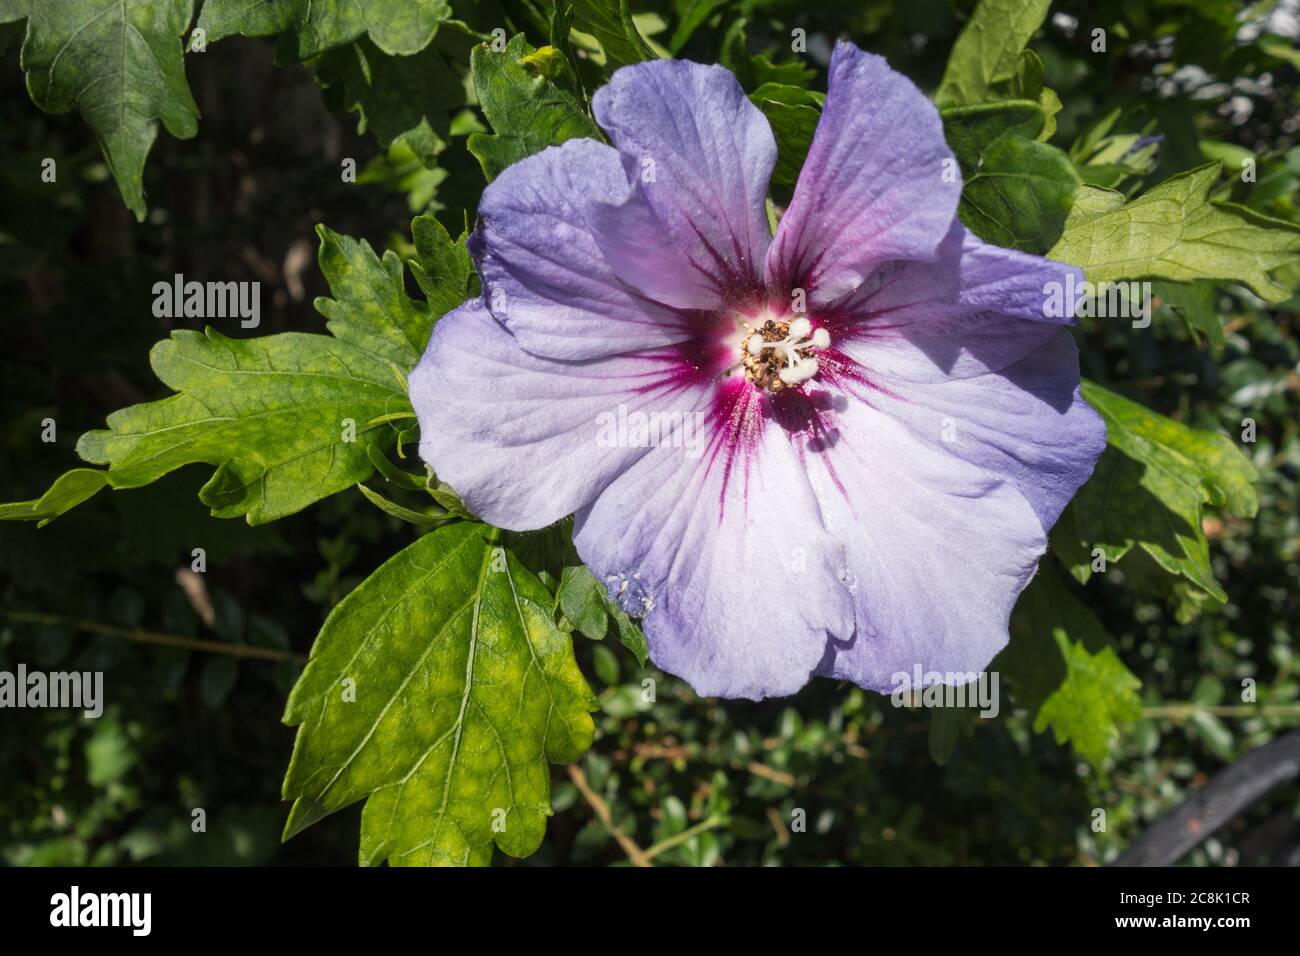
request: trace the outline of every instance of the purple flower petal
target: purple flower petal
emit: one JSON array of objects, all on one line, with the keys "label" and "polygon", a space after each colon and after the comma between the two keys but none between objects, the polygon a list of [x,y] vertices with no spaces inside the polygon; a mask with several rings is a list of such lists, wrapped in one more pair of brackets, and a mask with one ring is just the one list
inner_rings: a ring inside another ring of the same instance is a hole
[{"label": "purple flower petal", "polygon": [[761,286],[763,259],[770,239],[765,207],[766,191],[776,155],[775,141],[764,115],[749,101],[733,75],[723,68],[680,61],[659,60],[622,68],[593,98],[593,113],[618,150],[634,195],[629,200],[603,208],[598,217],[601,248],[616,273],[632,286],[658,301],[681,308],[712,309],[754,294]]},{"label": "purple flower petal", "polygon": [[[932,260],[953,221],[961,189],[960,175],[945,141],[937,110],[909,79],[890,69],[883,58],[862,52],[848,42],[839,42],[832,57],[828,98],[791,202],[767,255],[767,284],[781,290],[804,289],[811,304],[824,305],[853,290],[878,264],[891,260]],[[952,160],[946,178],[944,160]]]},{"label": "purple flower petal", "polygon": [[807,444],[807,472],[816,492],[825,526],[846,544],[849,572],[847,584],[855,601],[857,626],[852,640],[832,642],[818,673],[845,679],[881,692],[894,690],[893,674],[914,670],[962,673],[982,671],[1007,642],[1010,612],[1046,547],[1046,532],[1023,496],[1008,482],[930,445],[889,416],[860,401],[844,399],[834,412],[835,430]]},{"label": "purple flower petal", "polygon": [[1079,269],[984,243],[957,227],[945,242],[944,256],[936,263],[902,263],[900,268],[880,270],[826,319],[836,355],[825,362],[826,380],[906,424],[917,438],[1012,482],[1033,506],[1045,529],[1050,529],[1069,500],[1088,477],[1105,444],[1105,424],[1080,397],[1077,350],[1069,334],[1058,323],[1072,318],[1044,319],[1045,285],[1083,279]]},{"label": "purple flower petal", "polygon": [[616,278],[589,226],[590,210],[599,202],[624,202],[630,191],[615,150],[591,140],[580,139],[547,149],[508,168],[486,188],[479,212],[480,223],[470,243],[484,286],[484,299],[490,309],[529,351],[555,358],[593,358],[680,341],[691,334],[683,316],[647,299]]},{"label": "purple flower petal", "polygon": [[[1045,323],[1073,324],[1072,300],[1062,302],[1066,314],[1056,316],[1048,307],[1051,288],[1059,287],[1062,300],[1067,300],[1066,289],[1081,287],[1085,274],[1077,267],[983,242],[955,219],[932,261],[899,260],[885,263],[874,269],[854,291],[826,307],[821,314],[841,317],[842,323],[871,323],[896,329],[925,323],[937,338],[944,319],[963,319],[975,313],[987,312]],[[947,332],[959,331],[949,326]]]},{"label": "purple flower petal", "polygon": [[771,419],[770,403],[734,379],[719,394],[705,423],[706,444],[697,456],[686,448],[660,447],[641,458],[619,476],[575,520],[575,544],[582,558],[629,613],[645,615],[642,624],[655,665],[686,680],[700,695],[751,698],[791,694],[804,685],[824,655],[828,637],[847,639],[854,627],[850,594],[843,586],[844,548],[822,525],[810,485],[791,443]]},{"label": "purple flower petal", "polygon": [[707,394],[698,373],[677,350],[633,354],[583,362],[549,359],[527,352],[478,300],[468,301],[435,325],[423,358],[409,377],[410,396],[421,426],[420,455],[457,491],[474,514],[497,526],[516,531],[539,529],[585,506],[610,481],[646,453],[647,448],[618,442],[618,419],[645,409],[685,412],[705,403]]},{"label": "purple flower petal", "polygon": [[[907,426],[916,438],[1010,482],[1029,501],[1045,530],[1052,528],[1065,506],[1090,475],[1107,441],[1104,421],[1082,398],[1078,386],[1078,351],[1067,330],[1043,325],[1051,333],[1046,342],[1014,363],[997,371],[939,381],[904,381],[879,370],[866,372],[876,385],[870,398],[876,408]],[[1007,325],[1024,323],[1020,320],[1005,320]],[[1014,335],[1009,327],[1003,334]]]}]

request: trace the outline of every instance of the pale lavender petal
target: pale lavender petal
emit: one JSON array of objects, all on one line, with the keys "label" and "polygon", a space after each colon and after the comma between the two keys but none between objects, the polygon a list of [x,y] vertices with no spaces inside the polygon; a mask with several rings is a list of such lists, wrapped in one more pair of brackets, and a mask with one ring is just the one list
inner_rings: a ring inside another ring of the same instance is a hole
[{"label": "pale lavender petal", "polygon": [[953,234],[945,244],[951,253],[960,238],[961,255],[947,254],[936,263],[906,263],[878,282],[875,277],[841,304],[844,313],[826,318],[835,351],[823,361],[824,380],[906,424],[916,438],[1010,481],[1031,503],[1045,528],[1051,528],[1065,505],[1090,474],[1105,444],[1104,423],[1080,397],[1077,350],[1069,333],[1056,323],[1072,321],[1071,316],[1046,318],[1043,313],[1051,285],[1061,289],[1083,277],[1077,268],[985,244],[971,236]]},{"label": "pale lavender petal", "polygon": [[[871,324],[891,329],[988,312],[1041,322],[1070,325],[1073,321],[1073,299],[1066,293],[1081,286],[1085,275],[1080,268],[1034,255],[985,243],[954,219],[933,261],[896,260],[875,268],[854,291],[820,310],[843,324]],[[1053,310],[1056,292],[1065,311]],[[931,334],[936,336],[946,327],[935,325]]]},{"label": "pale lavender petal", "polygon": [[593,97],[593,112],[618,150],[634,195],[624,203],[609,200],[598,216],[601,247],[617,275],[649,297],[683,309],[715,309],[756,294],[761,286],[763,259],[770,239],[765,204],[768,182],[776,157],[775,141],[765,117],[747,98],[734,76],[724,68],[681,61],[660,60],[622,68]]},{"label": "pale lavender petal", "polygon": [[518,531],[542,528],[588,503],[609,482],[649,450],[620,438],[619,421],[646,408],[681,414],[707,402],[707,391],[697,368],[678,350],[653,351],[585,361],[550,359],[527,352],[478,300],[471,300],[449,314],[436,324],[423,358],[409,377],[410,397],[420,423],[420,456],[460,494],[472,513],[499,527]]},{"label": "pale lavender petal", "polygon": [[[1052,528],[1065,506],[1090,475],[1107,442],[1104,421],[1080,396],[1077,347],[1065,329],[1006,318],[1001,334],[1016,344],[1002,348],[1002,355],[1019,350],[1018,326],[1049,329],[1050,335],[1038,348],[999,370],[948,379],[907,380],[890,373],[870,350],[857,381],[842,380],[846,391],[866,398],[875,408],[907,426],[915,439],[1009,481],[1032,506],[1044,529]],[[908,368],[923,368],[924,356],[909,363],[892,363]]]},{"label": "pale lavender petal", "polygon": [[843,586],[844,549],[822,526],[810,485],[782,428],[772,422],[769,401],[734,379],[722,389],[704,425],[707,444],[698,456],[683,448],[658,448],[640,459],[576,516],[575,544],[582,558],[630,613],[645,614],[642,624],[655,665],[686,680],[700,695],[755,698],[792,694],[805,684],[824,655],[828,638],[848,639],[854,626],[850,596]]},{"label": "pale lavender petal", "polygon": [[785,294],[796,288],[804,288],[810,304],[825,305],[853,290],[877,265],[892,260],[933,260],[954,218],[962,185],[936,109],[908,78],[890,69],[885,60],[842,41],[837,44],[831,61],[828,97],[794,194],[767,255],[767,283]]},{"label": "pale lavender petal", "polygon": [[484,287],[484,298],[494,316],[506,325],[526,350],[556,358],[593,358],[680,341],[692,334],[686,317],[647,298],[620,280],[612,271],[590,223],[592,209],[599,203],[624,202],[630,191],[615,150],[592,140],[578,139],[545,150],[509,167],[486,188],[479,211],[479,224],[470,244]]},{"label": "pale lavender petal", "polygon": [[954,234],[946,242],[943,257],[934,263],[897,262],[878,270],[857,290],[818,317],[828,330],[836,349],[875,374],[913,382],[940,382],[999,370],[1016,363],[1057,336],[1061,324],[1073,321],[1072,313],[1058,317],[1045,316],[1046,289],[1081,279],[1081,270],[1057,262],[985,244],[967,233],[962,247],[953,243],[962,237]]},{"label": "pale lavender petal", "polygon": [[845,544],[856,611],[856,633],[851,640],[832,642],[819,671],[884,693],[895,689],[894,675],[915,670],[968,675],[983,670],[1008,641],[1008,619],[1018,596],[1028,582],[1046,545],[1046,532],[1023,496],[1008,482],[918,439],[903,425],[860,401],[836,396],[823,428],[803,440],[804,457],[826,528]]},{"label": "pale lavender petal", "polygon": [[983,243],[956,223],[940,248],[940,258],[934,262],[893,262],[879,268],[856,290],[819,315],[819,322],[827,328],[837,349],[872,372],[910,381],[937,382],[999,370],[1021,359],[1054,337],[1061,323],[1072,321],[1072,313],[1055,319],[1044,316],[1045,288],[1083,275],[1077,268]]}]

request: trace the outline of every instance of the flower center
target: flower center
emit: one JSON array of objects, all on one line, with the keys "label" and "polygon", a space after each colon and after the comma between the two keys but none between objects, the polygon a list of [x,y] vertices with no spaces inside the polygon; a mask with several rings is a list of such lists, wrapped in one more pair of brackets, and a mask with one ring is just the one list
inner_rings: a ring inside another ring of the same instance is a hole
[{"label": "flower center", "polygon": [[756,386],[775,393],[794,387],[815,376],[819,369],[818,361],[813,353],[814,349],[826,349],[830,344],[830,333],[824,328],[813,329],[808,318],[798,317],[788,322],[772,319],[768,319],[753,325],[747,323],[743,326],[745,333],[740,342],[741,362],[747,379]]}]

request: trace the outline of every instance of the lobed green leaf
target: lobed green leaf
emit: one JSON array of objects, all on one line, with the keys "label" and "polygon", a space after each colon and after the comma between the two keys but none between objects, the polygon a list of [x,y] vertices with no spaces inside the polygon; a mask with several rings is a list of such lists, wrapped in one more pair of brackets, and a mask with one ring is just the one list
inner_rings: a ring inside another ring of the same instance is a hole
[{"label": "lobed green leaf", "polygon": [[603,140],[601,132],[579,101],[542,75],[533,73],[520,61],[535,51],[520,34],[509,41],[504,51],[496,52],[485,46],[476,46],[471,55],[471,77],[484,113],[495,133],[472,133],[466,145],[480,163],[489,181],[510,165],[545,148],[573,138],[586,137]]},{"label": "lobed green leaf", "polygon": [[1082,186],[1061,238],[1048,253],[1049,257],[1082,267],[1092,283],[1150,278],[1189,282],[1202,279],[1243,283],[1268,302],[1281,302],[1292,293],[1269,277],[1269,273],[1300,261],[1300,226],[1268,217],[1241,206],[1211,202],[1208,194],[1217,181],[1219,164],[1211,163],[1172,177],[1127,204],[1122,194],[1092,186]]},{"label": "lobed green leaf", "polygon": [[611,69],[655,58],[656,54],[641,35],[632,19],[627,0],[572,0],[574,24],[578,29],[595,37],[606,54],[607,68]]},{"label": "lobed green leaf", "polygon": [[1046,114],[1040,103],[1028,100],[1008,100],[1003,102],[945,109],[941,113],[947,139],[962,169],[963,189],[958,212],[964,225],[984,240],[998,245],[1042,255],[1060,237],[1081,181],[1069,157],[1059,149],[1037,140],[1046,123]]},{"label": "lobed green leaf", "polygon": [[489,863],[494,844],[513,856],[528,856],[541,842],[550,808],[548,762],[572,762],[591,746],[596,701],[573,660],[571,638],[553,622],[551,592],[497,541],[497,532],[478,523],[460,522],[425,535],[381,566],[337,606],[326,621],[286,708],[285,722],[299,727],[283,795],[295,802],[285,829],[286,839],[331,812],[364,798],[360,855],[362,864],[459,865]]},{"label": "lobed green leaf", "polygon": [[117,489],[143,486],[184,465],[203,461],[218,467],[199,495],[217,517],[246,516],[251,525],[281,518],[364,479],[373,471],[368,448],[390,444],[394,433],[387,424],[369,425],[372,419],[409,405],[386,360],[335,338],[292,333],[236,341],[208,328],[204,334],[182,329],[154,347],[150,362],[161,381],[179,393],[171,397],[126,408],[108,416],[108,429],[84,433],[76,448],[85,461],[108,466],[108,482]]},{"label": "lobed green leaf", "polygon": [[389,448],[403,442],[400,421],[413,418],[406,392],[406,375],[423,353],[435,316],[459,303],[473,287],[472,269],[463,241],[455,242],[431,220],[415,220],[416,258],[411,267],[430,298],[418,301],[406,295],[402,263],[391,250],[380,258],[368,244],[320,227],[320,265],[334,296],[316,301],[333,337],[294,332],[237,341],[214,331],[179,330],[153,348],[150,361],[159,379],[177,394],[113,412],[105,429],[88,432],[78,441],[77,452],[86,462],[107,466],[107,470],[75,469],[65,474],[39,499],[0,506],[0,520],[52,520],[104,487],[129,488],[145,485],[180,467],[200,462],[217,467],[199,495],[218,517],[245,516],[251,525],[276,520],[368,478]]},{"label": "lobed green leaf", "polygon": [[453,17],[449,0],[250,0],[205,0],[198,24],[212,41],[235,35],[254,37],[278,36],[277,55],[284,60],[306,60],[367,35],[383,53],[409,57],[429,46],[441,23]]},{"label": "lobed green leaf", "polygon": [[1051,0],[980,0],[953,47],[935,99],[936,105],[942,107],[974,104],[990,99],[996,85],[1013,80],[1021,67],[1021,53],[1046,16]]},{"label": "lobed green leaf", "polygon": [[195,135],[199,113],[185,77],[183,37],[188,31],[195,0],[77,0],[0,0],[0,24],[27,18],[27,29],[21,52],[21,65],[27,76],[27,88],[35,104],[49,113],[64,113],[76,108],[95,134],[126,204],[141,222],[146,214],[143,180],[145,162],[161,123],[173,136],[184,139]]},{"label": "lobed green leaf", "polygon": [[648,650],[642,629],[611,599],[607,588],[586,566],[564,566],[557,594],[557,605],[564,615],[580,633],[592,640],[602,640],[606,635],[609,622],[613,621],[621,642],[643,666],[648,658]]},{"label": "lobed green leaf", "polygon": [[1185,426],[1086,380],[1082,388],[1083,396],[1106,420],[1109,444],[1094,473],[1071,504],[1075,529],[1085,551],[1100,548],[1109,562],[1116,562],[1138,547],[1168,573],[1181,576],[1220,602],[1227,600],[1210,564],[1208,542],[1202,527],[1203,508],[1207,504],[1238,516],[1253,517],[1259,505],[1254,485],[1259,475],[1251,462],[1226,436]]},{"label": "lobed green leaf", "polygon": [[1113,641],[1092,612],[1070,591],[1052,559],[1046,558],[1017,604],[1010,625],[1011,642],[991,668],[1010,677],[1016,704],[1035,715],[1034,728],[1037,733],[1051,727],[1058,743],[1071,742],[1076,751],[1097,765],[1105,758],[1122,725],[1140,717],[1139,682],[1113,652]]}]

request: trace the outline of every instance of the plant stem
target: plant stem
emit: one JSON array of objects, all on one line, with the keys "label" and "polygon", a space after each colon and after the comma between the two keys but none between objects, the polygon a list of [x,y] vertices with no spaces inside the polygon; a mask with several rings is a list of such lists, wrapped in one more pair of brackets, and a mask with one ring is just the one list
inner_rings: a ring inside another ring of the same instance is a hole
[{"label": "plant stem", "polygon": [[1300,705],[1275,705],[1203,706],[1191,703],[1181,703],[1162,706],[1144,707],[1141,712],[1144,717],[1157,718],[1186,719],[1196,712],[1202,712],[1221,717],[1300,717]]},{"label": "plant stem", "polygon": [[55,614],[15,611],[0,611],[0,615],[12,621],[51,625],[61,625],[92,633],[119,637],[141,643],[180,647],[188,650],[224,654],[232,656],[274,661],[306,662],[306,656],[287,651],[223,641],[193,638],[136,628],[123,627],[86,620],[75,619]]},{"label": "plant stem", "polygon": [[624,851],[633,864],[639,867],[649,867],[653,865],[645,851],[618,826],[613,823],[612,815],[607,804],[590,786],[582,769],[576,764],[569,764],[567,770],[570,778],[603,825]]},{"label": "plant stem", "polygon": [[660,854],[690,840],[698,834],[714,828],[724,823],[726,819],[716,816],[710,816],[703,821],[654,845],[645,851],[645,858],[652,859]]}]

